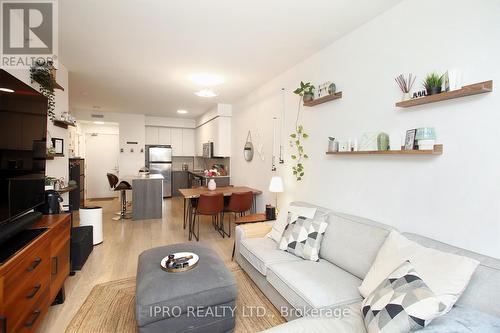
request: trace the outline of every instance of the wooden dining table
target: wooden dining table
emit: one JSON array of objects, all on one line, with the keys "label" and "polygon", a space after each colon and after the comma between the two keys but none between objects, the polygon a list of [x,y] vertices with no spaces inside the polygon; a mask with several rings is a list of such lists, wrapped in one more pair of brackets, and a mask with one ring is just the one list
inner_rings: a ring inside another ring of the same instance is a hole
[{"label": "wooden dining table", "polygon": [[[235,193],[253,192],[254,198],[252,208],[252,213],[255,213],[256,209],[256,196],[262,194],[262,191],[245,186],[228,186],[226,187],[219,187],[214,190],[210,190],[206,187],[202,187],[181,189],[178,190],[181,194],[184,199],[184,220],[183,227],[185,230],[187,222],[190,217],[192,209],[191,208],[191,200],[199,198],[203,194],[207,194],[222,193],[226,197],[228,197]],[[190,222],[188,226],[191,226]]]}]

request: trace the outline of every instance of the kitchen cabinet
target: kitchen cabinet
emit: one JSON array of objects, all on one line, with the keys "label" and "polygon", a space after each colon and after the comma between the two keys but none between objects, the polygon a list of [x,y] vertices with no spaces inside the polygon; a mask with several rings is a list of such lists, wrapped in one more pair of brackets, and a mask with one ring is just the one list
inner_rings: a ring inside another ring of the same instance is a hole
[{"label": "kitchen cabinet", "polygon": [[172,180],[172,196],[179,196],[181,195],[179,191],[178,190],[180,189],[189,188],[188,180],[189,176],[188,175],[188,171],[173,171]]},{"label": "kitchen cabinet", "polygon": [[182,128],[172,128],[171,131],[171,137],[172,155],[175,156],[183,156],[183,150],[182,145],[183,147],[182,136]]},{"label": "kitchen cabinet", "polygon": [[182,156],[194,156],[195,154],[195,130],[193,129],[189,129],[183,128],[182,131]]},{"label": "kitchen cabinet", "polygon": [[172,134],[172,129],[167,127],[159,127],[158,131],[158,135],[159,139],[158,140],[159,144],[164,145],[171,145],[172,143],[171,132]]},{"label": "kitchen cabinet", "polygon": [[159,144],[159,127],[154,127],[148,126],[147,125],[145,134],[146,139],[145,143],[148,145],[152,145]]},{"label": "kitchen cabinet", "polygon": [[172,152],[173,156],[195,156],[195,130],[188,128],[174,128],[168,127],[146,126],[145,130],[146,138],[146,145],[172,145]]},{"label": "kitchen cabinet", "polygon": [[227,117],[219,116],[203,124],[196,129],[196,156],[203,156],[203,151],[202,147],[203,143],[213,142],[214,146],[214,156],[219,157],[231,157],[231,118]]}]

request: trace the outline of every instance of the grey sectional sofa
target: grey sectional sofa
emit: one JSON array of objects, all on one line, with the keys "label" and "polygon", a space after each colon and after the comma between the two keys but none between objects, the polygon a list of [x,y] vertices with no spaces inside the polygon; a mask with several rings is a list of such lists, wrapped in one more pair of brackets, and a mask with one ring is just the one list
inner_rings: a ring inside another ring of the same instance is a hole
[{"label": "grey sectional sofa", "polygon": [[[389,226],[366,219],[337,212],[305,203],[297,202],[293,205],[317,207],[316,217],[327,215],[328,226],[323,239],[320,251],[320,260],[316,262],[304,260],[284,251],[279,250],[276,242],[262,234],[258,237],[247,237],[248,226],[236,227],[236,252],[235,259],[268,298],[289,322],[269,330],[269,332],[366,332],[360,310],[361,297],[358,288],[368,271],[385,239],[393,228]],[[461,332],[500,332],[500,264],[499,260],[474,253],[445,244],[414,234],[403,234],[408,238],[428,247],[473,258],[481,262],[469,285],[453,310],[446,315],[435,320],[421,332],[444,332],[448,331]],[[333,309],[337,310],[332,318]]]}]

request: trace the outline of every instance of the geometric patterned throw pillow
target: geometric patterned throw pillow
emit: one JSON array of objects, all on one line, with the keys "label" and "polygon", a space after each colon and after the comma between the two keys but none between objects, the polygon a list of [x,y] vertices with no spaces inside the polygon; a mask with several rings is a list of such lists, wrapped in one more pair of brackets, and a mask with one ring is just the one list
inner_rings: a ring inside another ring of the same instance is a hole
[{"label": "geometric patterned throw pillow", "polygon": [[328,225],[326,222],[307,218],[289,213],[289,223],[286,228],[281,239],[279,248],[307,260],[318,261],[319,259],[319,253],[322,239]]},{"label": "geometric patterned throw pillow", "polygon": [[409,261],[406,261],[388,276],[362,303],[361,307],[365,325],[369,333],[399,333],[408,332],[420,329],[426,326],[435,318],[443,314],[446,306],[438,300],[435,295],[419,276]]}]

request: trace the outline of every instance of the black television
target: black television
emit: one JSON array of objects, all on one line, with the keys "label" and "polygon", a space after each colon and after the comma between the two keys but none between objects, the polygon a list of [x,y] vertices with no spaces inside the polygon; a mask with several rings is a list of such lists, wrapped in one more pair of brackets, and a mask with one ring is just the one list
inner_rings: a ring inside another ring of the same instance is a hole
[{"label": "black television", "polygon": [[46,154],[47,120],[47,98],[32,88],[4,70],[0,70],[0,245],[16,233],[23,230],[23,216],[44,203]]}]

